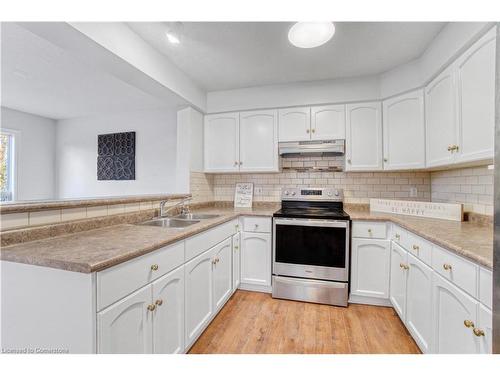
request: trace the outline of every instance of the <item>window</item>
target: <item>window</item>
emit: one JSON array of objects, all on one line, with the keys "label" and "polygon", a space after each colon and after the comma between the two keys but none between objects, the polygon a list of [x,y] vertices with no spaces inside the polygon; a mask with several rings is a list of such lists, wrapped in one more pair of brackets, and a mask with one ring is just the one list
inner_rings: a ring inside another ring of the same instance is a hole
[{"label": "window", "polygon": [[15,137],[14,133],[2,129],[0,133],[0,201],[11,201],[15,199],[14,188],[15,179],[14,162],[15,162],[14,157]]}]

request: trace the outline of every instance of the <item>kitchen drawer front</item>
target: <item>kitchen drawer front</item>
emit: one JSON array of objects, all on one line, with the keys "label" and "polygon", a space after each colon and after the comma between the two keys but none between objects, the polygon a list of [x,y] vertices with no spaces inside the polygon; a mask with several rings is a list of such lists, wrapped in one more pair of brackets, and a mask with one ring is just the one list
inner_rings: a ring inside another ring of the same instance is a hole
[{"label": "kitchen drawer front", "polygon": [[431,243],[424,239],[408,231],[406,249],[413,255],[421,260],[425,263],[430,266],[432,263],[432,251],[433,247],[432,243]]},{"label": "kitchen drawer front", "polygon": [[408,243],[408,234],[409,232],[402,228],[397,225],[393,224],[392,227],[391,236],[391,240],[399,245],[404,248],[407,249]]},{"label": "kitchen drawer front", "polygon": [[219,243],[235,234],[237,230],[238,220],[233,220],[228,222],[221,224],[216,227],[191,237],[186,240],[186,255],[185,260],[188,261]]},{"label": "kitchen drawer front", "polygon": [[257,217],[243,217],[242,219],[243,227],[243,231],[248,232],[267,233],[271,233],[271,218]]},{"label": "kitchen drawer front", "polygon": [[492,310],[492,296],[493,292],[492,290],[493,284],[492,275],[492,271],[484,268],[480,267],[479,272],[479,300],[486,306]]},{"label": "kitchen drawer front", "polygon": [[478,266],[437,246],[434,246],[432,252],[432,268],[442,276],[464,290],[472,296],[477,297]]},{"label": "kitchen drawer front", "polygon": [[184,263],[184,257],[185,245],[183,240],[172,245],[161,248],[150,253],[102,271],[97,272],[97,310],[99,311],[134,291],[176,268]]},{"label": "kitchen drawer front", "polygon": [[359,238],[385,239],[387,238],[387,223],[383,222],[367,221],[354,221],[352,224],[352,237]]}]

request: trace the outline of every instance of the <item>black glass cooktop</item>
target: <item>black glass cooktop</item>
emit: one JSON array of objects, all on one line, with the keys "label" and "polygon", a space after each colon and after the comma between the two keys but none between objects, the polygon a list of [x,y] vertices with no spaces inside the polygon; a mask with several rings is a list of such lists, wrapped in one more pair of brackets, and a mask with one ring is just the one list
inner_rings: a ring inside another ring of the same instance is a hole
[{"label": "black glass cooktop", "polygon": [[302,202],[298,201],[294,202],[287,202],[283,201],[281,209],[274,213],[274,217],[302,218],[319,219],[350,220],[350,218],[348,214],[343,211],[343,206],[342,202]]}]

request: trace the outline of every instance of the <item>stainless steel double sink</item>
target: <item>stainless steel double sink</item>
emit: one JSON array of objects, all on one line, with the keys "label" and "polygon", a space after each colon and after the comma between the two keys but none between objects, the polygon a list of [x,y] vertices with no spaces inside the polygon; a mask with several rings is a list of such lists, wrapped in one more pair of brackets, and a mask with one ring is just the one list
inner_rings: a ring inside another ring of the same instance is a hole
[{"label": "stainless steel double sink", "polygon": [[139,225],[158,226],[159,227],[181,229],[200,222],[202,220],[207,219],[211,219],[219,217],[221,215],[211,214],[196,214],[190,213],[188,214],[180,214],[172,217],[156,218],[152,219],[145,222],[139,223]]}]

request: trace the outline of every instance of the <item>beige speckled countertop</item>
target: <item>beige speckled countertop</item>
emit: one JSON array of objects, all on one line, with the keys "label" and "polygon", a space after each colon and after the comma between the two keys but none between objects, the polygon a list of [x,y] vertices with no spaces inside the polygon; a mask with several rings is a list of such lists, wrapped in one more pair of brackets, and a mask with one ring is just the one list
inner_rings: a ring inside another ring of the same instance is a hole
[{"label": "beige speckled countertop", "polygon": [[194,210],[198,213],[215,213],[222,216],[214,219],[207,219],[183,229],[176,229],[130,224],[123,224],[85,231],[77,233],[2,247],[0,255],[2,260],[49,267],[78,272],[89,273],[102,270],[139,256],[206,230],[236,218],[241,215],[264,216],[271,216],[280,207],[278,205],[259,207],[251,209],[215,208],[216,207]]}]

